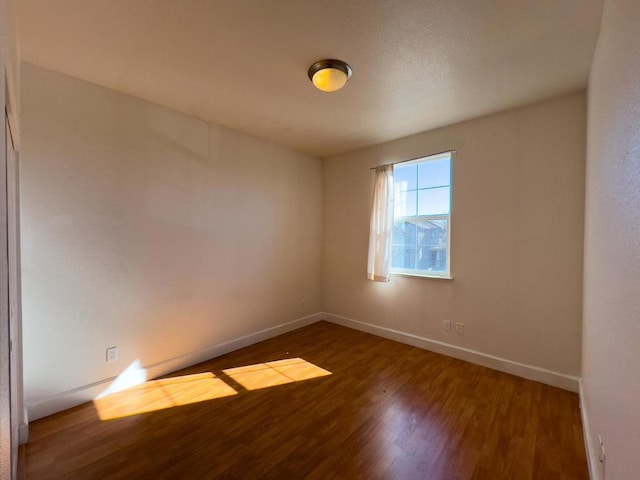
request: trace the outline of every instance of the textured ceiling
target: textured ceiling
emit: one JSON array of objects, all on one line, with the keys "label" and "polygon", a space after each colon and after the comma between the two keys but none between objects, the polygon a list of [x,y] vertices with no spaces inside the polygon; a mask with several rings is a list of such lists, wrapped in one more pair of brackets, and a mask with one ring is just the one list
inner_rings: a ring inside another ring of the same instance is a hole
[{"label": "textured ceiling", "polygon": [[[598,35],[603,0],[329,0],[325,1],[293,0],[21,0],[17,2],[20,50],[23,60],[80,78],[296,149],[323,156],[378,143],[584,88]],[[339,58],[351,64],[355,74],[343,90],[330,94],[315,90],[307,77],[307,67],[321,58]]]}]

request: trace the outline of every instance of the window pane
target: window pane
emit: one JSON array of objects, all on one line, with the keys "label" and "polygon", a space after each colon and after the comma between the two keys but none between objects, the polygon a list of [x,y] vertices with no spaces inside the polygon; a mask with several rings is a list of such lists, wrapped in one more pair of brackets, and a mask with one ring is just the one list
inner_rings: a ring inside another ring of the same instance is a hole
[{"label": "window pane", "polygon": [[441,276],[448,273],[449,247],[448,229],[451,206],[451,155],[439,155],[428,158],[437,158],[437,160],[411,161],[411,165],[399,164],[394,167],[395,218],[393,236],[392,259],[392,272]]},{"label": "window pane", "polygon": [[396,268],[411,269],[415,269],[416,248],[394,246],[393,250],[392,261],[392,267]]},{"label": "window pane", "polygon": [[435,188],[424,190],[420,190],[418,193],[418,215],[429,215],[448,214],[450,207],[450,187],[441,187],[439,188]]},{"label": "window pane", "polygon": [[417,241],[418,245],[416,253],[417,268],[421,270],[442,272],[446,271],[447,259],[447,250],[448,220],[430,220],[422,219],[418,222],[417,229]]},{"label": "window pane", "polygon": [[394,213],[395,217],[410,216],[414,216],[417,214],[416,205],[417,193],[414,189],[414,191],[396,191],[394,201]]},{"label": "window pane", "polygon": [[411,165],[407,166],[395,165],[394,168],[394,185],[396,186],[396,190],[415,190],[417,187],[417,165]]},{"label": "window pane", "polygon": [[418,188],[427,188],[443,186],[450,186],[450,169],[451,163],[449,158],[444,159],[424,162],[418,165]]},{"label": "window pane", "polygon": [[400,220],[394,222],[393,240],[394,249],[396,245],[402,246],[406,246],[415,247],[417,239],[416,230],[416,225],[412,222]]}]

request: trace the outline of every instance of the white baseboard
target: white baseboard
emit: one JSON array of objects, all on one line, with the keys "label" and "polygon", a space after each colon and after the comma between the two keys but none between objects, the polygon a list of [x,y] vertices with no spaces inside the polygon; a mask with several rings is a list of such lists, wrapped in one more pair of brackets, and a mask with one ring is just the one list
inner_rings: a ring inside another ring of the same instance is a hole
[{"label": "white baseboard", "polygon": [[28,442],[29,434],[28,412],[26,406],[23,409],[23,417],[18,429],[19,437],[19,445],[26,444]]},{"label": "white baseboard", "polygon": [[21,423],[19,426],[19,445],[22,445],[27,443],[28,442],[29,434],[29,427],[28,423]]},{"label": "white baseboard", "polygon": [[597,453],[593,445],[588,413],[585,401],[582,380],[579,381],[579,396],[581,416],[585,447],[590,479],[593,480],[600,480],[599,460],[597,457]]},{"label": "white baseboard", "polygon": [[417,347],[466,361],[524,378],[532,380],[573,392],[578,392],[578,377],[556,372],[542,368],[521,363],[473,350],[449,344],[435,340],[383,327],[328,313],[323,313],[322,318],[330,322]]},{"label": "white baseboard", "polygon": [[[199,350],[143,367],[147,373],[147,378],[151,379],[225,354],[302,327],[309,325],[323,319],[325,315],[318,313],[312,315],[264,329],[257,332]],[[95,399],[101,393],[114,381],[116,377],[113,377],[76,388],[48,397],[27,405],[29,419],[32,421]]]}]

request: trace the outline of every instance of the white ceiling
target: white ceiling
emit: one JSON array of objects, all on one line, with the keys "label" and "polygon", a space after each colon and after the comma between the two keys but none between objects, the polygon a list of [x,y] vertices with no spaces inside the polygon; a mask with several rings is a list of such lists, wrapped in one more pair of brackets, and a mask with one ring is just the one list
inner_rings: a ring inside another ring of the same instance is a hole
[{"label": "white ceiling", "polygon": [[[18,0],[19,43],[23,60],[83,79],[321,157],[378,143],[584,88],[598,35],[603,0],[133,0]],[[351,64],[355,74],[343,90],[330,94],[315,90],[307,77],[307,67],[321,58],[339,58]]]}]

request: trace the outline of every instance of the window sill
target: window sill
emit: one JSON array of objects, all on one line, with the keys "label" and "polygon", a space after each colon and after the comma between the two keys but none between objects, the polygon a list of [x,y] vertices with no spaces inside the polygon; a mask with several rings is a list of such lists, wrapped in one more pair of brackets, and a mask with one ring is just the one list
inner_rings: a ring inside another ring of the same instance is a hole
[{"label": "window sill", "polygon": [[396,276],[409,277],[422,279],[439,280],[447,281],[451,281],[455,278],[451,276],[428,275],[424,275],[412,273],[407,273],[391,272],[391,275]]}]

